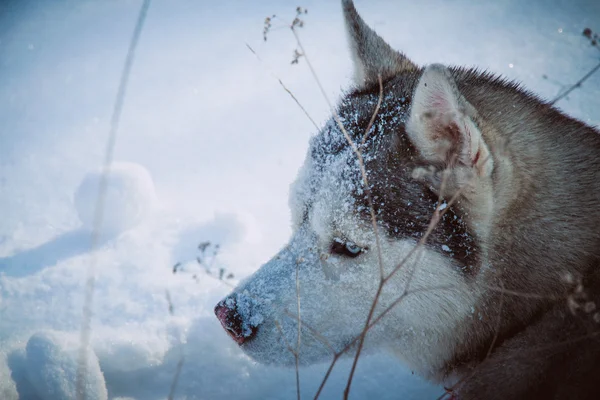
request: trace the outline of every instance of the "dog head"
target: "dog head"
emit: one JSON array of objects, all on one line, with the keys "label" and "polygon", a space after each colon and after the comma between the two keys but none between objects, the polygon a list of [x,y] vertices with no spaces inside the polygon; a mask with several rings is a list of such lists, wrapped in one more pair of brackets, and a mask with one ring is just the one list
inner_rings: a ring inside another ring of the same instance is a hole
[{"label": "dog head", "polygon": [[[333,353],[355,346],[371,312],[371,325],[364,348],[390,347],[414,369],[428,376],[450,358],[465,325],[460,322],[473,317],[473,308],[479,296],[471,284],[480,267],[491,195],[491,177],[494,161],[483,133],[486,127],[474,108],[461,94],[453,76],[457,72],[440,65],[420,68],[402,54],[394,50],[363,22],[351,1],[342,1],[346,25],[355,67],[355,86],[343,98],[332,117],[311,141],[304,165],[291,189],[290,200],[294,229],[289,244],[217,305],[214,311],[225,329],[247,354],[262,363],[293,364],[297,355],[302,365],[329,359]],[[439,217],[433,229],[429,229],[436,209]]]}]

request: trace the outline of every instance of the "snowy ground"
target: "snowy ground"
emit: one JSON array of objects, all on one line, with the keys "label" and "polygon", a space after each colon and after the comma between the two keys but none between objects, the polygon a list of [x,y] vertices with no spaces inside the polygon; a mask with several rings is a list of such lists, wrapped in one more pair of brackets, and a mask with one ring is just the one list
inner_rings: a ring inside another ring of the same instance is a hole
[{"label": "snowy ground", "polygon": [[[73,382],[74,358],[82,309],[86,268],[93,263],[97,273],[91,341],[98,374],[88,384],[96,399],[106,398],[98,368],[103,370],[109,398],[165,399],[182,353],[186,358],[175,397],[192,399],[259,398],[292,399],[295,395],[294,371],[255,365],[228,338],[211,312],[214,304],[231,289],[202,272],[194,281],[192,267],[199,242],[210,241],[221,246],[213,268],[234,273],[233,282],[250,274],[284,244],[290,232],[287,205],[287,189],[301,163],[314,128],[268,71],[280,76],[319,124],[327,118],[327,107],[302,60],[296,66],[290,65],[295,44],[287,29],[274,29],[265,44],[261,36],[264,17],[273,14],[292,20],[297,4],[308,9],[301,38],[330,96],[336,99],[349,80],[351,72],[338,1],[237,1],[155,0],[151,6],[131,76],[114,158],[143,165],[155,185],[139,170],[125,165],[124,182],[111,181],[112,196],[106,204],[107,225],[128,230],[116,236],[107,231],[96,250],[90,253],[87,226],[91,217],[85,201],[94,191],[87,186],[76,192],[85,175],[101,166],[118,78],[141,1],[12,1],[0,3],[0,334],[0,399],[56,399]],[[553,98],[564,84],[573,83],[597,63],[600,53],[580,36],[584,27],[600,30],[600,2],[559,0],[528,2],[514,0],[393,2],[357,0],[358,11],[383,37],[418,63],[438,62],[481,66],[518,80],[545,98]],[[436,398],[442,391],[412,375],[390,356],[378,354],[361,359],[351,398]],[[599,73],[558,105],[567,112],[593,125],[600,124]],[[302,394],[312,399],[327,364],[301,369]],[[339,398],[350,364],[346,360],[336,370],[322,398]],[[181,260],[189,271],[173,275],[172,265]],[[264,60],[260,64],[244,44],[249,43]],[[169,291],[175,315],[171,316],[165,292]],[[127,178],[139,183],[136,191],[130,191]]]}]

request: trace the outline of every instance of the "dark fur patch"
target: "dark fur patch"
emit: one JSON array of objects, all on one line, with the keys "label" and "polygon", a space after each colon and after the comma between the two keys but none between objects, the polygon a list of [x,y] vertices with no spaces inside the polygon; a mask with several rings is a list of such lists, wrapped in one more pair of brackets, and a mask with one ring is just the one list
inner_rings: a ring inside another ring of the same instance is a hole
[{"label": "dark fur patch", "polygon": [[[343,179],[351,181],[357,189],[354,192],[355,206],[364,219],[370,220],[367,192],[371,194],[378,223],[384,226],[390,236],[399,239],[409,238],[420,241],[427,229],[438,203],[438,196],[427,185],[412,178],[412,169],[425,164],[405,133],[405,123],[408,117],[412,91],[420,74],[413,73],[401,75],[384,83],[383,101],[365,142],[361,148],[370,185],[369,191],[365,191],[355,155],[348,156],[349,167]],[[473,276],[479,269],[478,247],[475,236],[461,216],[462,208],[458,204],[447,209],[438,225],[432,232],[426,242],[428,247],[453,258],[466,275]],[[342,101],[338,112],[345,129],[357,145],[361,143],[379,98],[379,85],[375,84],[349,93]],[[311,143],[311,155],[317,171],[321,172],[329,166],[331,161],[345,151],[349,151],[350,145],[335,122],[330,121],[323,130]]]}]

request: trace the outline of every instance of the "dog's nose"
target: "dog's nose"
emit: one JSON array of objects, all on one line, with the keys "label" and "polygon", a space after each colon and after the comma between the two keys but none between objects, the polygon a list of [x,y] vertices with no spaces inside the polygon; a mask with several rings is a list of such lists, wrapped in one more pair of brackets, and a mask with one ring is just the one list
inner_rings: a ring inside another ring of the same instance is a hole
[{"label": "dog's nose", "polygon": [[237,304],[234,297],[228,297],[217,304],[214,310],[215,314],[223,327],[238,345],[241,345],[253,337],[256,332],[257,328],[244,323],[242,315],[238,311]]}]

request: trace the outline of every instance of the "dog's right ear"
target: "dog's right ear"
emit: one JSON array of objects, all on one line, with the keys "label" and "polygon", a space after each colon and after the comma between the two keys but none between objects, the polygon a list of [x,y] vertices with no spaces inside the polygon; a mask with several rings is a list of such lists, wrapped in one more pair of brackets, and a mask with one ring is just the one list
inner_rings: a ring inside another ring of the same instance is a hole
[{"label": "dog's right ear", "polygon": [[441,64],[433,64],[426,67],[421,77],[413,95],[410,113],[406,126],[407,134],[415,146],[426,160],[436,163],[442,163],[450,167],[461,165],[473,170],[478,176],[485,177],[492,176],[493,162],[489,148],[479,128],[474,119],[477,113],[476,109],[466,100],[459,90],[449,69]]},{"label": "dog's right ear", "polygon": [[419,68],[414,63],[401,53],[393,49],[365,23],[356,10],[352,0],[342,0],[342,4],[347,32],[354,65],[354,79],[358,87],[364,87],[368,85],[377,83],[379,74],[383,80],[384,80],[402,71],[415,69]]}]

